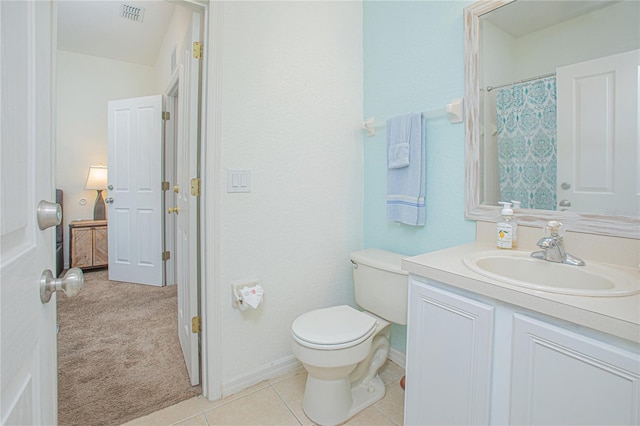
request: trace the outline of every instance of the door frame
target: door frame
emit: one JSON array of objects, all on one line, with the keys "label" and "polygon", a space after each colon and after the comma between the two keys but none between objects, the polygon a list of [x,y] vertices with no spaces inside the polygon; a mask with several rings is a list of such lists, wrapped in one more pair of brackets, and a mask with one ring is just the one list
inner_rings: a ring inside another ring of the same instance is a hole
[{"label": "door frame", "polygon": [[[220,178],[218,171],[220,170],[221,112],[222,74],[222,48],[221,43],[223,31],[223,5],[219,2],[204,3],[197,0],[165,0],[200,11],[202,15],[203,60],[201,74],[200,139],[201,143],[200,162],[201,193],[200,206],[201,227],[200,232],[200,303],[202,316],[201,349],[201,361],[202,395],[212,401],[222,397],[222,355],[220,350],[222,341],[222,286],[220,282],[220,259],[219,250],[220,222]],[[55,6],[52,18],[52,37],[57,41],[57,16]],[[56,74],[56,63],[52,61],[50,73],[53,79]],[[55,115],[55,101],[52,106]]]},{"label": "door frame", "polygon": [[220,261],[220,225],[221,164],[220,160],[222,133],[221,129],[222,87],[222,45],[224,22],[224,2],[211,2],[204,6],[203,34],[204,58],[201,73],[202,93],[201,116],[201,166],[200,235],[200,268],[201,280],[200,297],[202,321],[201,346],[201,371],[203,396],[212,401],[222,398],[222,314],[223,304]]},{"label": "door frame", "polygon": [[222,398],[222,316],[223,302],[220,269],[220,192],[221,184],[220,167],[221,141],[222,47],[221,43],[223,34],[223,2],[201,2],[197,0],[178,0],[179,4],[202,11],[202,24],[203,58],[201,67],[200,144],[199,174],[201,181],[201,191],[199,207],[200,221],[200,256],[199,260],[200,282],[200,301],[202,330],[200,335],[201,343],[201,379],[202,395],[211,401]]}]

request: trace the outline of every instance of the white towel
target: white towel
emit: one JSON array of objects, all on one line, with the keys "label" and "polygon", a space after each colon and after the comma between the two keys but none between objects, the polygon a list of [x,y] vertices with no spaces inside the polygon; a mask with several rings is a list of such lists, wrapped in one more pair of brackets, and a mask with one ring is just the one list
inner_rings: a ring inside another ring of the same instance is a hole
[{"label": "white towel", "polygon": [[[426,223],[425,192],[425,161],[424,148],[425,134],[422,113],[410,113],[387,119],[387,146],[388,150],[387,173],[387,216],[388,220],[415,226],[422,226]],[[394,147],[400,144],[407,144],[407,155],[402,155],[403,147]],[[398,167],[391,166],[405,162],[409,164]]]}]

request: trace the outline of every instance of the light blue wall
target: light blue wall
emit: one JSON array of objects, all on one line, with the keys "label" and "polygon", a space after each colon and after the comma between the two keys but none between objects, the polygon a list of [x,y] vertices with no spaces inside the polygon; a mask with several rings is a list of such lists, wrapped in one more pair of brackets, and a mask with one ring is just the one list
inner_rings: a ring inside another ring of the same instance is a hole
[{"label": "light blue wall", "polygon": [[[386,118],[402,113],[424,111],[443,107],[454,98],[462,98],[464,94],[463,8],[472,2],[454,1],[365,1],[363,6],[364,20],[364,116]],[[444,117],[427,120],[426,135],[426,226],[414,227],[386,222],[386,153],[385,128],[378,129],[375,137],[364,136],[364,248],[381,248],[409,255],[415,255],[473,241],[475,237],[475,221],[464,220],[464,124],[452,124]],[[406,327],[394,326],[392,330],[392,347],[404,353],[406,344]]]}]

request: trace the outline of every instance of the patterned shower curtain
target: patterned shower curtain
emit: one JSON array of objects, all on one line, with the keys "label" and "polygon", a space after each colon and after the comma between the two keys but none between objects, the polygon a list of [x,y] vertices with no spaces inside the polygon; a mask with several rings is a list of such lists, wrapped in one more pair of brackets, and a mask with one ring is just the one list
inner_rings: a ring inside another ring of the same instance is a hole
[{"label": "patterned shower curtain", "polygon": [[521,201],[521,207],[550,210],[556,210],[557,200],[556,186],[557,178],[556,111],[556,80],[553,76],[501,88],[496,90],[497,125],[498,129],[498,157],[501,200],[506,201],[514,200]]}]

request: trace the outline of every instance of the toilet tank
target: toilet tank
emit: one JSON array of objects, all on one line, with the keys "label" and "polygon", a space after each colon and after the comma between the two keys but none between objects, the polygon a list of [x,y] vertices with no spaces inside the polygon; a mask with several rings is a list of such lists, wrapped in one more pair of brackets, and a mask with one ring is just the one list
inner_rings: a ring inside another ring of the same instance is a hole
[{"label": "toilet tank", "polygon": [[407,321],[408,287],[408,272],[401,270],[401,259],[408,256],[379,249],[367,249],[351,253],[351,259],[353,266],[355,293],[355,299],[359,306],[372,313],[394,323],[405,325]]}]

